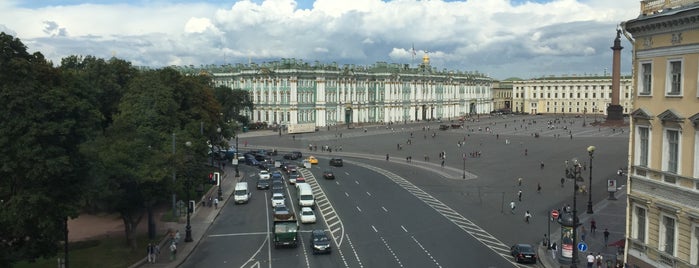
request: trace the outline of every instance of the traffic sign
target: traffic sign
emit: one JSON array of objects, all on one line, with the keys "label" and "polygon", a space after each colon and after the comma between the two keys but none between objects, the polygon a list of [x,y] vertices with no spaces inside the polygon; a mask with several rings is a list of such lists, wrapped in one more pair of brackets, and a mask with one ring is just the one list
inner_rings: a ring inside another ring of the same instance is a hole
[{"label": "traffic sign", "polygon": [[559,211],[557,210],[552,210],[551,212],[551,216],[553,219],[557,219],[559,216]]},{"label": "traffic sign", "polygon": [[586,251],[588,247],[586,243],[584,242],[579,242],[577,246],[577,247],[580,252],[584,252]]}]

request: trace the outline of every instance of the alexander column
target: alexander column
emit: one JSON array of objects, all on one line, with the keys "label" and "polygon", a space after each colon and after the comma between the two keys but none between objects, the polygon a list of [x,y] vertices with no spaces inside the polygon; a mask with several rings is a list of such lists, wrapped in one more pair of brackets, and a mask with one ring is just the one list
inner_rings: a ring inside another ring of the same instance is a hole
[{"label": "alexander column", "polygon": [[613,50],[612,82],[612,97],[610,105],[607,108],[607,121],[623,121],[623,107],[619,104],[620,94],[620,61],[621,51],[623,48],[620,44],[620,40],[621,30],[618,28],[616,37],[614,41],[614,46],[610,48]]}]

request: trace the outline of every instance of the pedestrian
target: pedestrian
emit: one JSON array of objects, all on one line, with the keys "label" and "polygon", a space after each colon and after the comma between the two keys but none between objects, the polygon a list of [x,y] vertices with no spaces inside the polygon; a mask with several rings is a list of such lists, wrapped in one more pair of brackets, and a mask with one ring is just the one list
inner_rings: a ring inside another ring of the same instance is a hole
[{"label": "pedestrian", "polygon": [[587,231],[584,226],[581,226],[581,241],[585,241],[586,235],[587,235]]},{"label": "pedestrian", "polygon": [[389,154],[386,154],[386,161],[389,161]]},{"label": "pedestrian", "polygon": [[548,237],[547,234],[543,234],[544,238],[542,242],[542,245],[548,249],[550,249],[550,242]]},{"label": "pedestrian", "polygon": [[521,203],[522,199],[522,190],[519,190],[518,193],[518,199]]},{"label": "pedestrian", "polygon": [[540,183],[537,183],[537,193],[539,193],[540,195],[541,191],[542,187],[541,187]]},{"label": "pedestrian", "polygon": [[176,257],[177,249],[177,245],[176,247],[175,243],[171,243],[170,247],[169,248],[171,253],[170,258],[170,260],[174,260]]},{"label": "pedestrian", "polygon": [[511,210],[511,214],[515,214],[514,213],[516,206],[515,202],[513,201],[511,201],[510,204]]},{"label": "pedestrian", "polygon": [[157,243],[156,245],[155,243],[154,248],[155,253],[154,258],[154,263],[157,262],[160,252],[160,247]]},{"label": "pedestrian", "polygon": [[593,268],[593,265],[595,261],[595,256],[594,256],[591,251],[590,254],[589,252],[586,258],[587,264],[587,266],[589,268]]},{"label": "pedestrian", "polygon": [[525,222],[528,224],[529,224],[529,220],[531,217],[532,216],[528,210],[527,210],[524,215]]},{"label": "pedestrian", "polygon": [[557,247],[557,243],[555,242],[551,245],[551,250],[553,260],[554,259],[556,259]]},{"label": "pedestrian", "polygon": [[441,162],[441,167],[444,167],[445,166],[445,162],[443,159]]},{"label": "pedestrian", "polygon": [[610,233],[609,232],[607,228],[604,229],[606,230],[602,233],[604,234],[605,247],[607,246]]},{"label": "pedestrian", "polygon": [[180,234],[179,230],[176,230],[175,237],[174,237],[175,239],[174,240],[175,244],[178,244],[181,237]]},{"label": "pedestrian", "polygon": [[150,242],[147,246],[147,262],[150,263],[154,263],[155,261],[155,249],[153,244],[151,243]]},{"label": "pedestrian", "polygon": [[520,177],[519,179],[518,177],[518,186],[522,186],[522,181],[524,180]]},{"label": "pedestrian", "polygon": [[218,198],[214,198],[214,206],[216,210],[218,207],[219,202]]},{"label": "pedestrian", "polygon": [[562,177],[560,180],[561,186],[562,189],[564,186],[565,178]]},{"label": "pedestrian", "polygon": [[524,154],[526,157],[528,154],[528,149],[525,149]]},{"label": "pedestrian", "polygon": [[209,194],[208,201],[208,206],[211,207],[212,205],[212,198]]},{"label": "pedestrian", "polygon": [[544,163],[542,160],[540,163],[540,169],[542,169],[543,171],[544,167]]},{"label": "pedestrian", "polygon": [[596,227],[596,222],[593,218],[590,222],[591,235],[592,234],[594,235],[596,233],[597,225]]},{"label": "pedestrian", "polygon": [[595,257],[595,260],[597,268],[601,268],[602,267],[603,257],[599,251]]}]

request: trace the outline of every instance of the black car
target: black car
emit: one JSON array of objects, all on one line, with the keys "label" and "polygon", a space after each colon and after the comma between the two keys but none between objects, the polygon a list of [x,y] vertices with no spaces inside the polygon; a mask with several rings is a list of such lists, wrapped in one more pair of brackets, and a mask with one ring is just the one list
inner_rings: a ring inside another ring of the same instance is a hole
[{"label": "black car", "polygon": [[284,184],[281,182],[277,181],[273,181],[270,188],[271,188],[272,194],[277,193],[284,193]]},{"label": "black car", "polygon": [[311,247],[313,254],[324,253],[330,253],[331,251],[331,242],[324,230],[313,230],[311,234],[311,238],[310,241]]},{"label": "black car", "polygon": [[285,159],[294,160],[299,159],[303,157],[301,152],[297,151],[294,151],[283,155],[284,160]]},{"label": "black car", "polygon": [[270,185],[270,179],[259,179],[257,183],[257,189],[269,189]]},{"label": "black car", "polygon": [[341,158],[331,158],[329,164],[331,166],[341,167],[343,166],[343,162]]},{"label": "black car", "polygon": [[323,177],[326,179],[335,179],[334,173],[330,170],[326,170],[325,172],[324,170]]},{"label": "black car", "polygon": [[529,244],[516,244],[511,247],[511,254],[515,259],[515,261],[519,263],[521,262],[525,262],[536,263],[537,261],[537,257],[535,249]]}]

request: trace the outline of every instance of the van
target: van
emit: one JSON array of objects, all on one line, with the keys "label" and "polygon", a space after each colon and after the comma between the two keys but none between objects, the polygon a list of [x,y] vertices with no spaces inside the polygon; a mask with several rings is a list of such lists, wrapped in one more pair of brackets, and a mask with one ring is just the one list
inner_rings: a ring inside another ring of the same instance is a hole
[{"label": "van", "polygon": [[247,203],[251,197],[251,193],[248,188],[248,183],[246,182],[239,182],[235,184],[234,193],[234,200],[236,204],[243,203]]},{"label": "van", "polygon": [[300,208],[301,207],[309,207],[314,208],[315,203],[314,200],[314,196],[311,187],[308,183],[298,183],[297,186],[297,191],[298,189],[297,195]]}]

